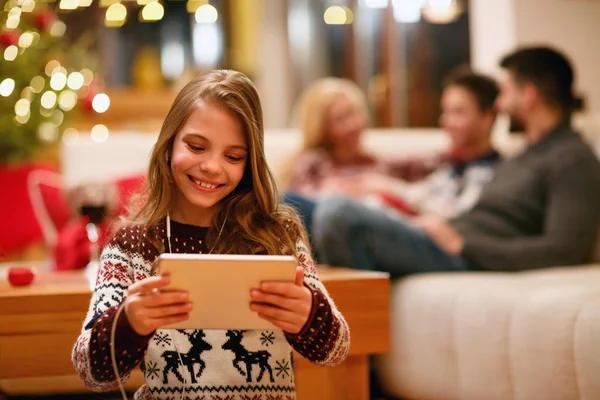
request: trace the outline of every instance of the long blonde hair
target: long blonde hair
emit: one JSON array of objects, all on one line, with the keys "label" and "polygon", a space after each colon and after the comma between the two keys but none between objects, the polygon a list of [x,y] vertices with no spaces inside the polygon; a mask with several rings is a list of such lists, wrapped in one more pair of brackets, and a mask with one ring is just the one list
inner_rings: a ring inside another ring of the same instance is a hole
[{"label": "long blonde hair", "polygon": [[[164,121],[159,136],[151,154],[146,189],[138,199],[136,208],[130,214],[129,224],[142,224],[149,238],[156,238],[155,245],[160,252],[164,252],[164,245],[157,237],[156,229],[174,203],[174,195],[177,190],[167,159],[171,154],[175,136],[199,102],[225,108],[238,118],[244,128],[249,154],[242,179],[234,191],[224,198],[205,240],[210,249],[213,245],[215,254],[271,254],[294,253],[296,240],[300,235],[306,242],[306,235],[293,209],[279,203],[279,196],[273,176],[267,164],[264,151],[264,133],[261,103],[253,83],[242,73],[229,70],[216,70],[198,76],[192,80],[180,91]],[[217,240],[218,228],[225,224],[221,235]]]},{"label": "long blonde hair", "polygon": [[341,95],[346,97],[356,104],[357,109],[368,119],[369,115],[366,98],[359,86],[347,79],[328,77],[318,80],[306,89],[295,106],[292,119],[293,126],[298,127],[303,136],[302,146],[298,153],[287,163],[280,177],[281,182],[284,187],[289,185],[294,163],[301,155],[312,150],[321,149],[328,151],[332,149],[327,136],[329,108]]}]

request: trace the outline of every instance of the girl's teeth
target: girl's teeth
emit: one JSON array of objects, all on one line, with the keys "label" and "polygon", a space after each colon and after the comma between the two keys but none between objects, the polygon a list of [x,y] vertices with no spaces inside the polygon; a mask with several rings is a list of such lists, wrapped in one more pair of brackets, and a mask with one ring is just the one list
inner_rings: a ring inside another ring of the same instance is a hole
[{"label": "girl's teeth", "polygon": [[200,186],[211,189],[214,188],[216,188],[216,185],[212,185],[207,183],[202,182],[197,180],[197,181],[194,182],[199,186]]}]

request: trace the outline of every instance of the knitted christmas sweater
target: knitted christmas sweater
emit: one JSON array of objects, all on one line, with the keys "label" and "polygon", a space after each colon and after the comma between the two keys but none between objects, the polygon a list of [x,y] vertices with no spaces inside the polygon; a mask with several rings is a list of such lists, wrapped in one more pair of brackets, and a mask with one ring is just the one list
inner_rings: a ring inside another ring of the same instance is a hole
[{"label": "knitted christmas sweater", "polygon": [[[125,298],[128,285],[150,276],[152,264],[159,254],[144,233],[141,226],[120,229],[103,251],[94,292],[81,334],[74,346],[72,358],[79,375],[88,387],[97,391],[113,390],[118,387],[112,367],[109,348],[111,327],[116,322],[116,335],[115,346],[117,363],[122,382],[126,381],[134,368],[139,364],[145,376],[145,383],[135,394],[135,399],[246,400],[295,400],[295,393],[292,348],[309,360],[319,365],[334,366],[345,360],[349,347],[349,329],[343,317],[336,308],[319,278],[317,270],[305,245],[300,239],[297,243],[294,255],[305,271],[305,284],[313,295],[312,311],[305,326],[297,335],[291,335],[275,328],[271,330],[184,330],[160,329],[147,336],[140,336],[131,327],[124,312],[115,322],[116,311]],[[207,229],[172,221],[171,243],[173,253],[201,253],[207,251],[203,241]],[[167,249],[164,224],[157,230]]]}]

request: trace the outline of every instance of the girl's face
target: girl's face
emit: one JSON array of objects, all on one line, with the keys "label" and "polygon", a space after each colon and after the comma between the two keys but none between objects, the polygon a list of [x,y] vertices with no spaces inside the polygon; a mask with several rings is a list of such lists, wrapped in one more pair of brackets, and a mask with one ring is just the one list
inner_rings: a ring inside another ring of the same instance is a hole
[{"label": "girl's face", "polygon": [[220,201],[228,195],[237,187],[243,176],[248,156],[248,147],[242,124],[230,111],[201,102],[194,110],[175,137],[172,152],[170,166],[177,188],[173,215],[185,222],[208,227],[218,210]]},{"label": "girl's face", "polygon": [[359,147],[360,136],[366,126],[366,119],[358,105],[346,96],[340,95],[333,101],[328,110],[326,132],[327,130],[327,138],[332,147],[336,148],[341,147]]}]

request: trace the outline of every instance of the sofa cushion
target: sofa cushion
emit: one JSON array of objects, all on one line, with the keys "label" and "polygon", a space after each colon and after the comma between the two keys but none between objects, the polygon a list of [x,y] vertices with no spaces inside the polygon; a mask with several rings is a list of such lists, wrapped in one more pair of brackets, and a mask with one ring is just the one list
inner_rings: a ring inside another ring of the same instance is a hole
[{"label": "sofa cushion", "polygon": [[467,273],[419,275],[394,282],[392,286],[391,322],[392,336],[391,351],[378,359],[377,368],[383,385],[392,395],[408,399],[436,400],[577,399],[600,399],[600,382],[597,378],[600,362],[600,267],[589,266],[552,269],[511,274],[505,273]]}]

